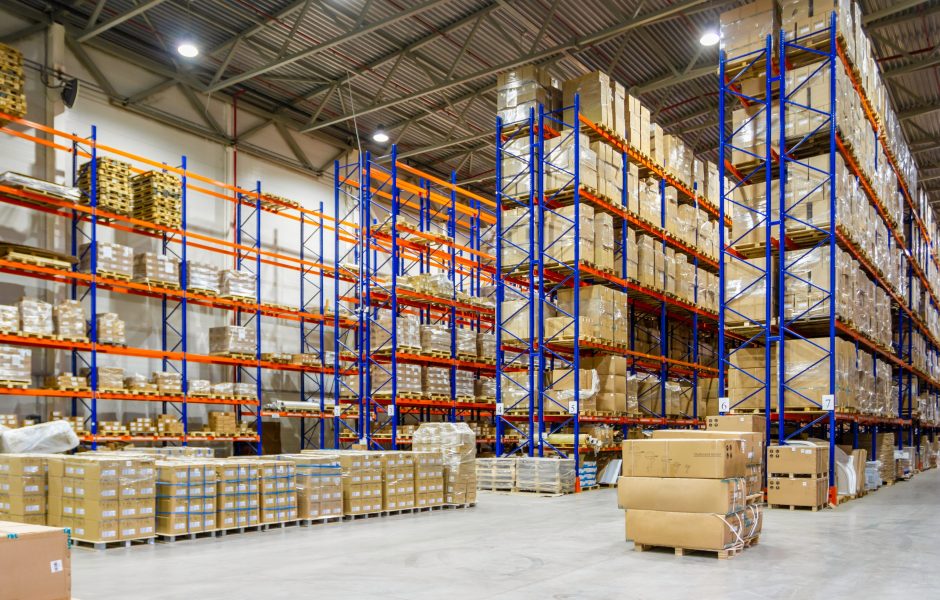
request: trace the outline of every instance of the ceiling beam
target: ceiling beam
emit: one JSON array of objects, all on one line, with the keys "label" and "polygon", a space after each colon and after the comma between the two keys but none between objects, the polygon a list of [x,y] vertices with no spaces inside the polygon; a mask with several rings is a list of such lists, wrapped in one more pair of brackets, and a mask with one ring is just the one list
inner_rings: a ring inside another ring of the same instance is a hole
[{"label": "ceiling beam", "polygon": [[353,118],[389,108],[408,102],[486,77],[492,77],[494,73],[510,69],[525,64],[542,61],[562,53],[579,50],[599,43],[622,34],[662,20],[666,20],[681,14],[690,9],[706,2],[708,0],[688,0],[680,4],[674,5],[648,13],[640,17],[623,21],[602,31],[571,39],[564,43],[518,57],[502,63],[484,68],[466,76],[448,79],[442,82],[387,101],[374,103],[329,120],[312,125],[303,131],[311,131],[343,123]]},{"label": "ceiling beam", "polygon": [[125,22],[151,9],[164,2],[166,0],[149,0],[126,12],[120,14],[82,33],[78,38],[78,42],[85,42]]},{"label": "ceiling beam", "polygon": [[914,107],[900,112],[897,115],[899,120],[903,121],[911,119],[938,111],[940,111],[940,104],[934,103]]},{"label": "ceiling beam", "polygon": [[634,86],[631,90],[632,95],[641,95],[697,79],[707,76],[712,75],[717,78],[717,65],[708,65],[706,66],[692,69],[687,72],[674,75],[672,74],[653,80],[641,86]]},{"label": "ceiling beam", "polygon": [[937,46],[930,54],[915,61],[908,64],[890,68],[883,71],[883,76],[890,78],[912,73],[931,68],[936,66],[940,66],[940,55],[937,51],[940,46]]},{"label": "ceiling beam", "polygon": [[318,54],[342,44],[352,41],[366,35],[374,33],[389,25],[408,19],[452,0],[430,0],[409,9],[397,13],[393,16],[355,29],[323,42],[280,58],[261,66],[223,80],[209,87],[208,92],[216,92],[266,73]]},{"label": "ceiling beam", "polygon": [[[881,28],[919,18],[924,15],[940,10],[940,2],[933,0],[926,2],[922,0],[905,0],[898,2],[894,2],[884,9],[873,12],[862,17],[862,23],[868,31]],[[916,6],[921,9],[907,14],[902,15],[898,14]]]}]

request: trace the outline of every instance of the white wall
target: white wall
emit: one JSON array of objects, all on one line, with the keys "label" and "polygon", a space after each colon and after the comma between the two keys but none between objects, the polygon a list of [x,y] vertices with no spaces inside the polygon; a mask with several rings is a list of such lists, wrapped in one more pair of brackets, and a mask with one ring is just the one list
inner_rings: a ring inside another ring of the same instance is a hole
[{"label": "white wall", "polygon": [[[58,114],[50,124],[60,131],[89,135],[92,125],[97,126],[98,143],[176,166],[185,154],[190,170],[212,179],[252,189],[260,179],[262,190],[294,199],[307,208],[317,209],[321,201],[328,215],[333,213],[332,177],[321,181],[294,170],[240,153],[237,158],[237,175],[233,149],[141,116],[110,103],[108,99],[86,87],[74,107]],[[58,217],[49,217],[32,210],[0,202],[0,239],[69,252],[69,220]],[[160,348],[160,301],[100,291],[99,311],[116,311],[127,323],[128,346]],[[190,191],[188,202],[188,230],[231,240],[234,204]],[[8,170],[41,177],[44,171],[44,153],[37,145],[0,132],[0,171]],[[122,95],[132,95],[162,79],[109,55],[92,51],[92,56]],[[297,256],[300,242],[299,222],[263,212],[263,247],[290,256]],[[298,271],[265,266],[262,270],[262,299],[296,307],[300,300]],[[66,286],[2,274],[0,278],[0,303],[13,303],[22,295],[59,299],[67,296]],[[208,353],[207,328],[230,322],[232,312],[190,307],[188,345],[191,352]],[[299,324],[264,317],[262,351],[299,352]],[[176,88],[172,88],[147,100],[153,108],[198,122],[199,115]],[[45,89],[36,70],[27,69],[28,119],[43,123]],[[99,402],[102,419],[112,414],[119,418],[160,413],[160,404]],[[99,239],[130,245],[137,251],[159,251],[159,241],[99,226]],[[0,413],[47,415],[54,402],[0,397]],[[272,372],[263,379],[271,395],[297,400],[299,375]],[[252,144],[290,158],[290,149],[271,126],[250,137]],[[328,161],[338,150],[306,136],[294,136],[316,165]],[[127,372],[149,373],[160,368],[159,361],[100,356],[100,363],[125,366]],[[232,135],[233,107],[216,99],[200,98],[209,113]],[[231,369],[189,363],[190,377],[222,381],[231,379]],[[42,62],[44,34],[36,34],[16,44],[27,58]],[[65,152],[55,153],[55,181],[70,184],[72,176],[71,156]],[[190,247],[189,258],[230,267],[231,257]],[[62,60],[66,72],[86,80],[92,79],[74,56],[67,52]],[[9,14],[0,13],[0,35],[21,29],[25,24]],[[258,122],[258,117],[239,110],[238,129],[242,131]],[[325,262],[332,263],[332,235],[325,239]],[[44,363],[41,350],[34,355],[34,371],[39,374]],[[67,353],[59,352],[58,368],[67,369]],[[191,405],[190,412],[197,420],[203,411]],[[326,293],[332,305],[332,290],[329,279]]]}]

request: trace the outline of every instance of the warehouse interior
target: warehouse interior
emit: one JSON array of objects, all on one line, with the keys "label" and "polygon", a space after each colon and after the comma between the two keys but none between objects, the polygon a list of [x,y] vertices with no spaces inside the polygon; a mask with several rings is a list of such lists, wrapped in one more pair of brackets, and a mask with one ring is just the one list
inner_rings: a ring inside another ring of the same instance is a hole
[{"label": "warehouse interior", "polygon": [[[360,597],[606,597],[639,585],[658,597],[685,596],[691,583],[707,597],[834,595],[859,584],[887,598],[932,590],[940,417],[940,122],[940,2],[869,0],[236,0],[0,0],[0,533],[0,599],[232,597],[287,597],[314,588],[332,598],[355,588]],[[784,559],[804,576],[766,567]],[[263,563],[266,576],[230,567]]]}]

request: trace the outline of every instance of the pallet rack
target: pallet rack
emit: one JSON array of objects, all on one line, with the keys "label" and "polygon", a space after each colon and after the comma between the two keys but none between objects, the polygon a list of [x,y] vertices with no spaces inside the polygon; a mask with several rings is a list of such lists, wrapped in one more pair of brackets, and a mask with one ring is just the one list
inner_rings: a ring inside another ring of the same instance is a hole
[{"label": "pallet rack", "polygon": [[[938,380],[914,365],[911,342],[915,331],[927,338],[926,354],[935,357],[939,343],[915,308],[912,282],[918,279],[930,296],[927,311],[935,311],[939,305],[929,282],[932,242],[918,215],[903,174],[889,150],[885,134],[839,36],[837,15],[833,12],[827,29],[793,37],[782,31],[766,38],[766,47],[733,57],[721,52],[719,71],[719,120],[722,214],[730,208],[749,213],[753,226],[728,240],[722,230],[721,251],[719,408],[724,415],[752,397],[762,397],[767,423],[767,443],[785,444],[804,433],[816,433],[830,442],[829,482],[831,503],[838,500],[835,484],[835,444],[848,436],[853,448],[858,448],[860,428],[870,432],[870,456],[878,456],[878,432],[894,430],[898,448],[915,445],[919,430],[927,431],[932,442],[936,425],[919,423],[913,413],[913,386],[937,398]],[[836,344],[839,339],[853,343],[856,355],[863,350],[888,363],[897,386],[897,418],[863,414],[838,407]],[[886,210],[885,198],[880,198],[838,122],[836,77],[842,67],[863,107],[874,143],[884,149],[905,200],[903,223],[895,222]],[[888,229],[887,250],[901,248],[903,281],[902,290],[893,289],[884,272],[850,235],[838,227],[838,188],[836,158],[840,158]],[[840,249],[857,261],[864,272],[889,297],[896,320],[891,348],[879,343],[837,313],[836,256]],[[748,289],[729,294],[725,285],[727,268],[748,263],[754,277],[748,288],[763,288],[764,315],[742,314],[734,305]],[[796,380],[821,364],[828,372],[828,393],[814,399],[799,390]],[[819,188],[827,194],[828,223],[819,226],[800,214],[800,205]],[[800,269],[814,251],[822,254],[829,267],[828,283],[808,282],[799,275]],[[799,284],[816,293],[815,302],[803,311],[786,314],[786,291]],[[763,183],[767,200],[762,208],[735,201],[735,191],[745,185]],[[812,171],[820,183],[806,194],[790,188],[788,171],[794,167]],[[753,392],[734,402],[727,396],[727,375],[739,372],[752,381]],[[828,90],[829,105],[823,109],[806,105],[797,93],[814,83]],[[800,343],[808,344],[821,356],[809,366],[791,365],[789,349]],[[796,136],[787,134],[788,114],[809,114],[818,122],[811,130]],[[764,361],[761,369],[743,369],[734,357],[746,349],[763,349]],[[752,109],[746,123],[726,131],[726,113],[731,103]],[[735,247],[738,241],[763,229],[763,244],[744,256]],[[816,65],[806,78],[792,89],[787,89],[787,74],[806,64]],[[765,89],[744,94],[742,80],[763,73]],[[725,320],[749,319],[743,340],[726,329]],[[747,127],[766,143],[761,154],[748,150]],[[788,394],[811,404],[811,410],[799,412],[787,408]],[[810,155],[828,152],[828,166],[810,165]],[[747,166],[733,164],[732,153],[747,155]],[[779,142],[779,153],[773,149],[771,140]],[[747,260],[763,259],[763,267]]]},{"label": "pallet rack", "polygon": [[[706,363],[714,356],[704,356],[700,335],[716,328],[718,315],[697,305],[642,285],[638,281],[602,270],[580,256],[580,204],[608,213],[623,225],[619,239],[615,239],[615,255],[623,274],[627,274],[627,227],[653,236],[662,249],[671,248],[691,258],[694,266],[717,271],[719,262],[666,232],[665,188],[674,187],[684,203],[696,205],[717,219],[719,211],[692,187],[686,185],[611,131],[591,121],[581,112],[579,95],[573,105],[549,112],[543,105],[530,112],[528,119],[517,123],[496,122],[498,227],[497,242],[498,271],[501,275],[497,293],[498,376],[497,403],[497,455],[505,456],[515,454],[572,456],[576,466],[576,483],[580,490],[580,457],[588,448],[578,443],[582,423],[607,424],[620,427],[625,435],[630,427],[694,427],[700,424],[697,404],[701,380],[715,377],[718,371]],[[657,411],[643,407],[642,415],[584,415],[580,409],[580,393],[568,403],[542,375],[548,369],[565,372],[558,380],[573,379],[573,389],[581,390],[580,365],[583,356],[607,354],[627,357],[631,375],[643,372],[659,376]],[[565,288],[579,288],[593,283],[628,293],[631,329],[629,344],[624,348],[583,339],[579,330],[580,294],[574,294],[571,314],[558,305],[556,293]],[[611,146],[622,159],[623,191],[620,198],[607,198],[581,184],[579,169],[581,133]],[[662,209],[658,223],[647,222],[628,209],[627,184],[630,163],[659,178]],[[693,402],[692,414],[676,417],[667,415],[666,388],[668,379],[688,381]],[[558,260],[560,236],[548,241],[544,231],[547,217],[564,224],[564,235],[574,239],[574,261]],[[638,352],[634,326],[643,318],[655,320],[658,354]],[[546,151],[545,142],[560,136],[574,146],[573,170],[555,164],[556,158]],[[511,241],[506,233],[525,219],[534,226],[529,246]],[[569,320],[556,335],[546,336],[545,317],[552,312]],[[548,437],[567,428],[573,429],[575,443],[569,448],[550,443]],[[564,170],[566,181],[560,188],[546,189],[546,172]],[[681,329],[691,330],[691,342],[676,353],[671,347]],[[510,330],[510,320],[528,318],[528,339]],[[500,442],[507,429],[520,433],[520,442],[507,447]],[[522,307],[507,314],[502,306],[507,299],[523,302]],[[528,178],[529,194],[513,193],[513,185]],[[508,264],[502,253],[513,250],[519,255]],[[527,370],[529,378],[521,382],[511,374]],[[560,207],[574,206],[573,215],[561,215]],[[508,147],[520,139],[526,150],[513,150]],[[503,165],[510,164],[515,175],[503,175]],[[521,210],[513,219],[505,215],[511,209]],[[509,414],[515,407],[521,407],[524,415]]]},{"label": "pallet rack", "polygon": [[[334,299],[337,313],[356,313],[358,328],[334,339],[334,353],[338,356],[333,388],[337,403],[333,410],[335,447],[354,442],[381,449],[389,444],[393,450],[411,442],[400,437],[398,429],[408,418],[420,422],[437,416],[449,421],[492,414],[494,405],[483,402],[458,402],[454,394],[458,369],[490,374],[496,367],[457,356],[456,328],[491,331],[493,310],[458,299],[458,291],[480,296],[484,281],[493,280],[493,256],[483,250],[484,239],[496,221],[490,209],[493,201],[457,186],[455,173],[448,182],[397,161],[397,147],[392,147],[390,165],[379,164],[368,152],[349,164],[334,163],[335,213],[342,216],[335,244],[337,273]],[[399,390],[398,364],[449,368],[450,399],[432,398]],[[449,355],[431,355],[399,342],[399,318],[416,316],[422,325],[441,324],[451,329]],[[449,297],[438,297],[399,286],[399,277],[433,273],[444,274],[453,285]],[[356,382],[339,374],[340,364],[357,374]],[[444,227],[444,234],[435,233],[434,224]],[[372,336],[387,337],[373,344]],[[387,380],[373,381],[374,374]]]},{"label": "pallet rack", "polygon": [[[321,353],[316,367],[261,360],[261,317],[299,323],[304,352],[312,350],[311,336],[322,339],[323,329],[332,326],[344,331],[355,326],[348,319],[327,318],[322,305],[323,277],[332,277],[335,269],[323,263],[322,240],[323,222],[335,220],[323,213],[267,198],[262,202],[260,182],[250,191],[190,172],[184,156],[177,168],[98,143],[98,129],[92,125],[90,137],[85,138],[22,119],[0,115],[6,124],[1,129],[4,134],[70,154],[73,172],[77,178],[79,160],[91,161],[90,195],[84,203],[20,188],[0,185],[0,202],[67,219],[71,222],[70,252],[78,259],[80,240],[96,244],[101,226],[159,241],[162,254],[187,262],[190,247],[231,257],[236,268],[250,272],[255,278],[255,300],[221,297],[187,289],[185,262],[181,264],[180,288],[124,280],[97,273],[94,251],[90,249],[91,273],[24,263],[0,259],[0,272],[68,285],[71,298],[89,302],[92,315],[87,343],[10,334],[0,335],[0,343],[71,352],[73,374],[82,366],[91,367],[90,390],[80,391],[0,388],[0,396],[70,399],[73,416],[84,408],[88,434],[81,439],[95,448],[99,443],[117,441],[131,442],[186,443],[193,441],[224,441],[249,444],[253,452],[261,453],[261,426],[263,395],[261,376],[263,370],[291,371],[319,382],[313,393],[302,383],[301,400],[312,401],[317,397],[323,407],[323,377],[328,371]],[[177,175],[182,181],[182,220],[179,229],[100,209],[97,205],[97,162],[103,153]],[[104,292],[160,299],[162,321],[160,350],[98,343],[95,319],[99,295]],[[165,369],[179,372],[184,386],[182,395],[146,395],[99,391],[96,370],[99,354],[158,359]],[[187,309],[193,305],[232,313],[234,322],[255,327],[257,342],[254,358],[194,354],[189,351]],[[165,414],[173,410],[183,418],[183,436],[98,436],[98,401],[160,402]],[[239,379],[255,383],[257,399],[192,396],[187,392],[189,363],[230,366]],[[244,436],[190,436],[187,408],[189,404],[232,406],[243,416],[255,419],[256,434]],[[200,195],[198,202],[222,201],[235,204],[234,242],[187,230],[187,207],[194,192]],[[262,242],[261,216],[265,214],[299,222],[305,241],[319,238],[317,254],[310,255],[307,245],[297,257],[266,250]],[[299,308],[290,308],[262,302],[260,281],[262,264],[300,272],[305,282]],[[19,126],[48,135],[49,140],[21,131]]]}]

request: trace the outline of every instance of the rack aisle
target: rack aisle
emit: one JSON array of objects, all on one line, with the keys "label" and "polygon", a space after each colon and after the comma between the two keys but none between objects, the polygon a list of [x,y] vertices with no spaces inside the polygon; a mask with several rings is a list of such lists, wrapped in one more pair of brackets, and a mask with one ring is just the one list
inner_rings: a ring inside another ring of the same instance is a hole
[{"label": "rack aisle", "polygon": [[[699,402],[706,401],[700,385],[716,377],[715,350],[709,346],[717,325],[717,260],[697,248],[700,221],[704,232],[717,229],[718,208],[687,183],[625,141],[622,133],[585,115],[577,92],[564,107],[534,106],[496,118],[499,285],[497,289],[498,375],[496,428],[498,441],[508,432],[518,434],[518,443],[497,445],[496,454],[573,458],[576,466],[576,487],[580,487],[584,460],[619,447],[612,443],[598,447],[588,440],[603,426],[615,427],[626,439],[633,427],[695,427],[702,422]],[[691,223],[677,234],[678,206]],[[522,80],[517,85],[530,87],[537,82]],[[514,72],[505,77],[511,87]]]},{"label": "rack aisle", "polygon": [[766,416],[767,443],[785,445],[810,435],[826,440],[829,447],[829,501],[837,504],[837,445],[867,449],[869,457],[892,465],[882,473],[886,481],[894,481],[895,454],[881,446],[883,434],[909,464],[918,464],[920,432],[927,432],[932,442],[936,424],[937,344],[935,283],[928,281],[932,260],[927,230],[913,226],[919,218],[906,190],[905,178],[892,157],[880,117],[875,115],[852,56],[866,66],[865,43],[844,35],[847,15],[829,12],[810,33],[794,34],[784,28],[767,36],[763,48],[748,44],[733,49],[734,38],[721,50],[719,103],[723,211],[731,210],[734,226],[721,240],[720,357],[719,385],[721,413],[760,413]]},{"label": "rack aisle", "polygon": [[[45,145],[70,155],[74,182],[84,189],[81,195],[28,178],[10,176],[0,183],[0,201],[17,209],[70,220],[69,260],[53,259],[46,249],[22,248],[0,259],[0,271],[14,277],[67,285],[68,295],[91,313],[86,334],[53,335],[51,313],[48,320],[49,334],[7,328],[0,335],[0,342],[16,349],[41,349],[71,352],[68,371],[73,379],[60,387],[34,387],[32,378],[6,382],[0,394],[17,401],[31,397],[67,401],[80,439],[93,447],[110,442],[181,443],[223,441],[250,444],[252,452],[261,452],[262,416],[279,414],[275,411],[263,411],[262,371],[277,370],[322,378],[327,370],[322,357],[287,360],[284,352],[261,352],[261,318],[272,318],[283,324],[352,327],[347,319],[327,321],[322,301],[296,308],[262,300],[260,280],[261,265],[307,273],[320,291],[306,287],[307,299],[322,295],[322,277],[332,277],[334,267],[323,264],[322,250],[315,256],[291,256],[266,249],[262,241],[261,214],[276,215],[279,222],[314,222],[322,232],[323,220],[333,218],[288,200],[261,195],[260,182],[254,190],[244,190],[188,171],[185,156],[176,168],[100,144],[95,126],[87,139],[29,121],[4,116],[3,133],[28,143]],[[232,315],[234,323],[250,326],[251,352],[213,352],[193,353],[191,343],[195,338],[189,313],[192,306]],[[159,350],[126,345],[120,315],[101,312],[103,294],[160,301]],[[108,401],[109,413],[116,400],[162,407],[160,419],[175,422],[172,433],[154,430],[134,431],[125,424],[109,424],[109,430],[100,428],[102,403]],[[234,237],[227,239],[190,231],[188,218],[193,192],[200,196],[195,202],[231,204],[236,217]],[[126,247],[101,240],[101,231],[110,231],[156,241],[158,251],[137,256],[169,271],[154,279],[150,271],[136,272],[135,261],[128,258],[120,271],[99,261]],[[202,268],[193,259],[193,249],[230,260],[237,269],[225,275],[251,283],[249,292],[220,293],[217,273],[207,281],[193,281],[189,270]],[[232,423],[244,415],[252,422],[224,432],[190,430],[194,405],[234,409]],[[101,356],[119,364],[126,359],[150,359],[163,369],[151,382],[139,376],[128,377],[131,387],[126,387],[121,367],[103,383]],[[100,172],[123,183],[143,176],[154,191],[140,211],[132,210],[131,187],[100,205],[98,198],[118,186],[110,180],[101,189]],[[218,389],[207,380],[199,380],[199,389],[191,389],[193,365],[215,365],[231,369],[252,391],[223,382]],[[52,141],[33,136],[30,130],[46,134]],[[170,208],[158,206],[155,196],[160,196]],[[87,384],[77,384],[81,376],[87,372]],[[102,338],[102,326],[108,327],[108,338]],[[167,191],[177,186],[179,195]],[[309,404],[312,397],[299,398]]]}]

